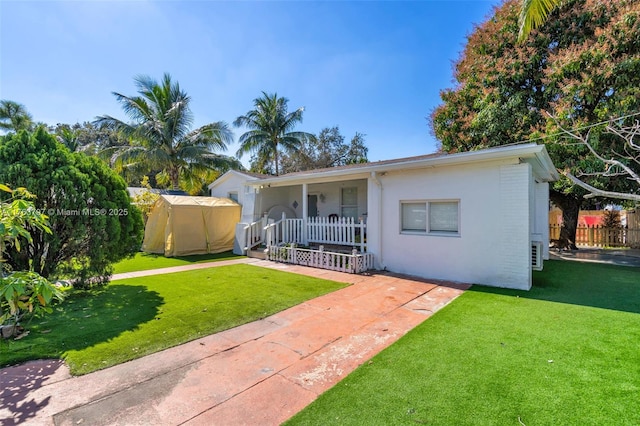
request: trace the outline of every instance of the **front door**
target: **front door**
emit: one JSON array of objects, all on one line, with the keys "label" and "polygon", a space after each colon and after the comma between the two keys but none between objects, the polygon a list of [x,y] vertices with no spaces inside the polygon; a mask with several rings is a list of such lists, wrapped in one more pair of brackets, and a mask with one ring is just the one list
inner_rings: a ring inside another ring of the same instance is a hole
[{"label": "front door", "polygon": [[317,205],[318,199],[318,195],[314,194],[309,194],[308,197],[308,216],[311,217],[317,217],[318,215],[318,209]]}]

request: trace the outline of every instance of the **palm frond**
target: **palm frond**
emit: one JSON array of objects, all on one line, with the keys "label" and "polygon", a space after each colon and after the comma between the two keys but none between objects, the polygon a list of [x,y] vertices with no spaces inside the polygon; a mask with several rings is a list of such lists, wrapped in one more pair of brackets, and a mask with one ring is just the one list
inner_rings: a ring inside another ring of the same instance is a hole
[{"label": "palm frond", "polygon": [[548,16],[555,8],[560,6],[563,2],[563,0],[522,0],[523,2],[519,18],[519,32],[518,41],[521,42],[527,38],[531,30],[539,27],[545,23]]},{"label": "palm frond", "polygon": [[211,123],[189,132],[180,143],[181,144],[195,145],[204,146],[212,150],[217,150],[226,151],[227,145],[233,142],[233,134],[225,122],[219,121],[220,122]]},{"label": "palm frond", "polygon": [[272,141],[269,134],[267,132],[260,130],[251,130],[241,135],[238,141],[240,145],[239,149],[237,151],[236,156],[240,157],[244,154],[254,152],[260,149],[260,147],[266,145],[271,146]]}]

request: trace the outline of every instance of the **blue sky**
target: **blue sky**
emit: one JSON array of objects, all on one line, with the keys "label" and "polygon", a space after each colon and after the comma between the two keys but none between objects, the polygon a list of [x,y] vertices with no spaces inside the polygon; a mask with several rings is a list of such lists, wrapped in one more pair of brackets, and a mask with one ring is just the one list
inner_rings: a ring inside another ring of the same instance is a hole
[{"label": "blue sky", "polygon": [[[159,79],[167,71],[191,97],[196,126],[221,120],[229,123],[252,108],[252,101],[264,91],[288,97],[290,110],[305,105],[304,121],[297,129],[315,133],[337,124],[347,141],[357,132],[365,133],[371,161],[435,152],[437,142],[430,132],[426,118],[440,102],[439,91],[452,85],[452,65],[464,47],[467,35],[490,14],[500,0],[383,2],[365,1],[300,2],[142,1],[0,1],[0,6],[0,99],[9,99],[24,104],[36,120],[51,124],[90,121],[103,114],[126,118],[111,92],[135,95],[134,76],[142,74]],[[233,154],[238,147],[234,143],[227,152]],[[234,129],[236,140],[243,129]]]}]

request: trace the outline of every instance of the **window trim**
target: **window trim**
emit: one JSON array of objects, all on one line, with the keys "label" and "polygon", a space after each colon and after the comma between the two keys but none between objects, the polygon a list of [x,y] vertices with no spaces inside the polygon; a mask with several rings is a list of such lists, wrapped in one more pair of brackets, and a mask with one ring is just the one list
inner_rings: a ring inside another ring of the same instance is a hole
[{"label": "window trim", "polygon": [[[433,236],[456,237],[461,237],[461,199],[408,199],[406,200],[400,200],[399,207],[399,226],[400,234],[409,235],[422,235]],[[457,231],[446,231],[436,230],[432,231],[430,228],[431,203],[457,203]],[[405,230],[403,222],[403,204],[421,204],[425,203],[425,213],[426,211],[425,223],[426,231],[418,230]]]}]

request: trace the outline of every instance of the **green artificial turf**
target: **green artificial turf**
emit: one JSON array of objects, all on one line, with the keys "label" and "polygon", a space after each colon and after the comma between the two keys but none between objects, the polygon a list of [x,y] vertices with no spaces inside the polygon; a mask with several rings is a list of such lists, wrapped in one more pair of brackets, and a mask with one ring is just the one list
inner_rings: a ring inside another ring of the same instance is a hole
[{"label": "green artificial turf", "polygon": [[186,265],[197,263],[202,263],[223,260],[228,260],[241,257],[229,251],[221,253],[171,257],[166,257],[162,255],[142,252],[136,254],[133,258],[125,259],[114,265],[114,274],[137,271],[147,270]]},{"label": "green artificial turf", "polygon": [[55,308],[55,312],[41,319],[35,319],[27,326],[30,334],[19,340],[0,341],[0,366],[13,364],[31,359],[62,358],[68,363],[73,374],[83,374],[133,359],[207,335],[268,316],[312,298],[345,287],[346,284],[248,265],[232,265],[192,271],[115,281],[102,289],[90,291],[73,291],[66,300]]},{"label": "green artificial turf", "polygon": [[573,262],[545,262],[545,271],[535,274],[535,286],[528,292],[486,288],[475,286],[394,344],[360,367],[287,423],[293,425],[547,425],[640,425],[640,269]]}]

